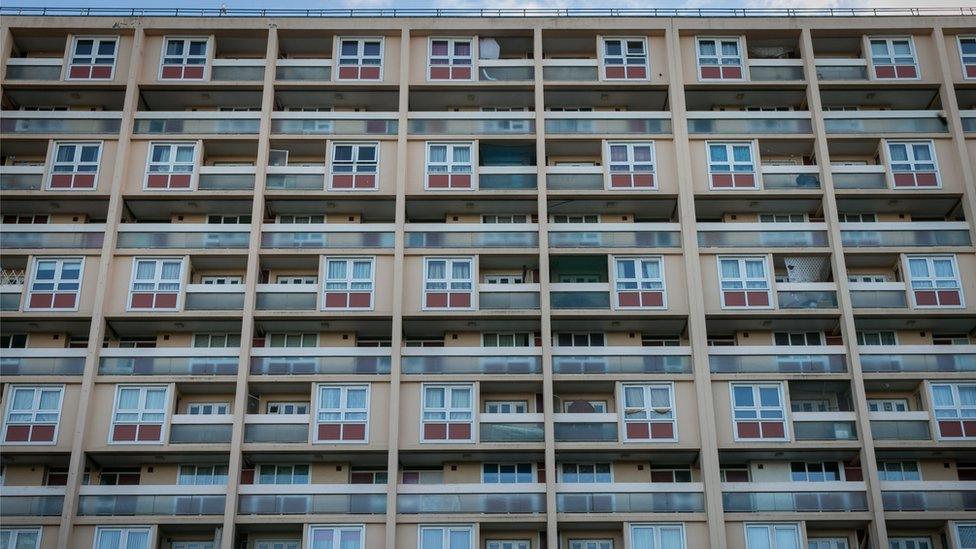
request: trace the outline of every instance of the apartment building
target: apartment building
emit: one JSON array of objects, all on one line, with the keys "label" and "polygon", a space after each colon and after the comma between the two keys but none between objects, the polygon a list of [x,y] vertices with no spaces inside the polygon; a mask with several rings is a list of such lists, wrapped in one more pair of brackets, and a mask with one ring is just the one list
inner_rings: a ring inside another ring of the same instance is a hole
[{"label": "apartment building", "polygon": [[381,17],[363,15],[195,13],[149,16],[28,13],[7,7],[0,22],[0,277],[0,549],[975,549],[976,532],[976,15],[963,10],[870,16],[656,17],[624,12],[588,17]]}]

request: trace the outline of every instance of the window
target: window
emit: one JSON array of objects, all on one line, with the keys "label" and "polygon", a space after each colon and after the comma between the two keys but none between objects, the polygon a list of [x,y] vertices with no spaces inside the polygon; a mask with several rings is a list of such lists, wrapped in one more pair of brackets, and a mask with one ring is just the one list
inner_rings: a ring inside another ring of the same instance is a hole
[{"label": "window", "polygon": [[752,189],[757,188],[756,167],[754,159],[752,142],[707,142],[708,166],[711,188],[716,189],[737,189],[741,188]]},{"label": "window", "polygon": [[641,258],[615,258],[615,284],[617,303],[617,308],[651,308],[666,309],[666,300],[663,267],[663,257],[643,257]]},{"label": "window", "polygon": [[602,60],[604,70],[603,74],[604,80],[647,80],[649,71],[646,38],[603,38]]},{"label": "window", "polygon": [[310,284],[317,284],[317,276],[311,275],[277,275],[275,279],[276,284],[301,285]]},{"label": "window", "polygon": [[935,416],[939,429],[940,438],[971,438],[976,437],[976,383],[940,383],[931,385],[931,394]]},{"label": "window", "polygon": [[800,534],[798,525],[794,524],[745,524],[745,532],[747,549],[798,549],[800,545]]},{"label": "window", "polygon": [[892,173],[893,187],[898,188],[937,188],[941,186],[937,161],[933,141],[887,141],[889,167]]},{"label": "window", "polygon": [[346,258],[331,258],[325,258],[325,274],[323,304],[323,309],[357,309],[368,310],[373,308],[373,288],[374,284],[373,275],[374,259],[370,257]]},{"label": "window", "polygon": [[531,542],[528,540],[488,540],[486,543],[486,549],[531,549]]},{"label": "window", "polygon": [[808,221],[807,215],[800,213],[787,213],[781,214],[761,213],[758,217],[758,223],[802,223]]},{"label": "window", "polygon": [[294,540],[261,540],[256,542],[255,549],[299,549],[300,541]]},{"label": "window", "polygon": [[774,332],[774,345],[779,346],[807,346],[805,345],[815,346],[824,345],[823,332]]},{"label": "window", "polygon": [[308,414],[308,408],[309,404],[306,402],[268,402],[266,406],[266,414],[275,415],[304,415]]},{"label": "window", "polygon": [[215,541],[174,541],[171,547],[173,549],[215,549]]},{"label": "window", "polygon": [[473,308],[473,258],[425,258],[424,301],[424,308],[428,309],[439,308]]},{"label": "window", "polygon": [[64,386],[22,386],[16,385],[11,387],[8,400],[4,425],[4,442],[10,444],[52,444],[56,443],[64,389]]},{"label": "window", "polygon": [[352,466],[350,474],[350,484],[387,484],[388,478],[387,470],[385,468],[373,467]]},{"label": "window", "polygon": [[208,56],[208,38],[166,38],[164,46],[160,72],[160,79],[203,80]]},{"label": "window", "polygon": [[28,338],[27,334],[5,334],[0,337],[0,349],[22,349],[27,347]]},{"label": "window", "polygon": [[447,441],[469,441],[473,439],[472,427],[474,412],[473,393],[474,389],[473,385],[423,385],[422,421],[422,441],[430,442]]},{"label": "window", "polygon": [[365,531],[363,526],[359,525],[344,525],[340,526],[326,525],[311,525],[309,528],[309,544],[308,549],[362,549],[364,546]]},{"label": "window", "polygon": [[402,473],[402,484],[444,484],[443,469],[435,469],[405,468]]},{"label": "window", "polygon": [[168,402],[168,388],[164,386],[151,386],[117,385],[109,442],[124,443],[158,443],[162,441],[162,427],[165,421]]},{"label": "window", "polygon": [[783,403],[783,386],[777,382],[770,384],[731,384],[733,420],[736,440],[764,439],[783,440],[789,440],[785,428],[785,409]]},{"label": "window", "polygon": [[604,333],[590,333],[580,332],[568,333],[564,332],[562,333],[557,333],[554,338],[555,346],[560,347],[602,347],[606,345]]},{"label": "window", "polygon": [[340,38],[339,43],[339,66],[335,77],[339,80],[382,80],[383,38]]},{"label": "window", "polygon": [[191,190],[192,175],[196,164],[196,144],[191,142],[172,142],[170,143],[151,143],[144,186],[145,190]]},{"label": "window", "polygon": [[114,37],[75,37],[73,45],[71,59],[67,76],[67,80],[111,80],[114,76],[114,71],[116,60],[118,39]]},{"label": "window", "polygon": [[956,535],[959,545],[959,549],[976,549],[976,523],[959,523],[955,523]]},{"label": "window", "polygon": [[959,36],[958,43],[963,74],[964,79],[976,79],[976,37],[970,36]]},{"label": "window", "polygon": [[293,215],[290,214],[286,215],[280,215],[276,217],[276,223],[281,224],[321,224],[326,222],[326,217],[323,215]]},{"label": "window", "polygon": [[220,333],[209,334],[205,333],[203,334],[194,334],[193,343],[193,347],[198,348],[217,348],[240,347],[240,334]]},{"label": "window", "polygon": [[917,537],[896,537],[898,538],[889,537],[889,549],[932,549],[931,541],[929,538]]},{"label": "window", "polygon": [[742,58],[740,51],[740,43],[737,37],[727,38],[697,38],[697,55],[699,70],[699,79],[704,80],[718,79],[733,80],[743,79]]},{"label": "window", "polygon": [[179,485],[226,485],[228,480],[228,467],[225,465],[179,465],[178,482]]},{"label": "window", "polygon": [[232,275],[221,276],[217,275],[209,275],[200,277],[199,283],[206,285],[239,285],[243,284],[243,277]]},{"label": "window", "polygon": [[848,281],[854,283],[882,283],[890,281],[890,277],[885,274],[861,274],[857,275],[848,275]]},{"label": "window", "polygon": [[74,190],[95,189],[98,172],[102,143],[98,142],[55,142],[54,156],[48,186],[49,190]]},{"label": "window", "polygon": [[430,38],[429,46],[428,80],[471,80],[473,75],[472,70],[473,56],[471,39],[440,38]]},{"label": "window", "polygon": [[595,224],[600,222],[600,216],[597,214],[587,214],[583,215],[551,215],[552,223],[561,224],[567,223],[574,224]]},{"label": "window", "polygon": [[273,333],[265,335],[265,347],[289,347],[293,348],[302,347],[314,347],[318,346],[318,333]]},{"label": "window", "polygon": [[630,549],[685,549],[685,538],[683,525],[679,524],[630,524]]},{"label": "window", "polygon": [[623,417],[626,441],[669,440],[676,440],[676,415],[674,407],[674,386],[668,382],[658,384],[626,384],[622,386],[623,398]]},{"label": "window", "polygon": [[917,461],[878,461],[878,468],[879,480],[884,481],[916,481],[921,480],[919,465]]},{"label": "window", "polygon": [[496,285],[521,284],[525,283],[525,276],[522,274],[485,274],[483,277],[483,284]]},{"label": "window", "polygon": [[130,527],[126,528],[106,527],[97,527],[94,540],[93,549],[150,549],[151,531],[149,527]]},{"label": "window", "polygon": [[39,214],[31,215],[4,215],[2,219],[3,224],[48,224],[50,221],[50,216],[46,214]]},{"label": "window", "polygon": [[490,484],[534,483],[532,463],[507,464],[495,464],[485,463],[483,467],[482,483]]},{"label": "window", "polygon": [[473,144],[468,142],[460,143],[427,143],[426,182],[426,189],[471,189],[473,185]]},{"label": "window", "polygon": [[228,215],[212,214],[207,216],[206,223],[209,224],[247,224],[251,223],[251,215],[237,214]]},{"label": "window", "polygon": [[482,347],[532,347],[534,342],[534,335],[527,332],[523,333],[517,332],[512,333],[482,333]]},{"label": "window", "polygon": [[523,215],[510,214],[506,215],[491,214],[489,215],[482,215],[482,223],[487,224],[513,224],[528,223],[528,216],[523,214]]},{"label": "window", "polygon": [[724,467],[720,469],[720,480],[723,482],[749,482],[749,471],[748,467],[743,466],[741,467]]},{"label": "window", "polygon": [[587,539],[583,540],[577,539],[569,539],[569,549],[613,549],[613,541],[606,539],[599,539],[595,540]]},{"label": "window", "polygon": [[225,402],[217,402],[215,403],[192,403],[188,404],[186,413],[189,415],[225,415],[230,413],[230,404]]},{"label": "window", "polygon": [[807,549],[849,549],[848,540],[845,538],[809,538]]},{"label": "window", "polygon": [[857,343],[860,345],[897,345],[897,339],[895,331],[856,331]]},{"label": "window", "polygon": [[178,308],[183,276],[183,258],[165,259],[135,258],[133,262],[133,268],[129,304],[129,309],[163,309],[174,310]]},{"label": "window", "polygon": [[826,482],[841,481],[840,467],[837,462],[791,462],[791,481],[796,482]]},{"label": "window", "polygon": [[910,410],[909,404],[907,399],[898,398],[890,399],[867,398],[867,404],[870,412],[906,412]]},{"label": "window", "polygon": [[908,270],[913,301],[915,308],[944,307],[963,307],[963,297],[959,273],[957,268],[955,256],[907,256]]},{"label": "window", "polygon": [[522,414],[527,413],[527,405],[526,401],[498,401],[493,400],[485,402],[485,413],[508,414]]},{"label": "window", "polygon": [[840,213],[838,216],[841,223],[854,223],[877,222],[877,215],[874,213]]},{"label": "window", "polygon": [[309,465],[305,464],[286,465],[270,464],[264,464],[259,466],[258,471],[258,484],[275,485],[304,485],[309,484],[310,480],[309,471]]},{"label": "window", "polygon": [[607,402],[602,400],[567,399],[562,402],[562,408],[564,413],[607,413]]},{"label": "window", "polygon": [[691,469],[687,467],[675,466],[658,466],[652,465],[650,475],[651,483],[687,483],[692,482],[692,478]]},{"label": "window", "polygon": [[330,182],[330,189],[337,190],[371,190],[377,188],[379,143],[347,143],[339,142],[332,145],[332,156]]},{"label": "window", "polygon": [[368,441],[369,411],[369,385],[318,385],[316,441],[321,442],[364,442]]},{"label": "window", "polygon": [[474,549],[474,531],[472,526],[468,525],[434,526],[425,526],[421,525],[419,529],[419,538],[418,549]]},{"label": "window", "polygon": [[84,258],[49,258],[37,257],[34,261],[31,279],[29,286],[26,310],[55,310],[72,311],[77,310],[83,272]]},{"label": "window", "polygon": [[932,333],[932,345],[968,345],[973,342],[967,334],[958,334]]},{"label": "window", "polygon": [[0,549],[39,549],[41,537],[41,528],[4,528],[0,529]]},{"label": "window", "polygon": [[613,482],[612,475],[612,469],[610,463],[562,463],[559,468],[560,478],[560,482],[569,483],[587,484],[598,483],[609,483]]},{"label": "window", "polygon": [[878,79],[915,79],[919,78],[918,68],[915,55],[913,41],[911,37],[901,38],[870,38],[871,62],[874,68],[874,76]]},{"label": "window", "polygon": [[770,283],[768,278],[765,257],[719,257],[718,261],[721,295],[723,308],[767,308],[771,306],[771,296]]},{"label": "window", "polygon": [[641,346],[648,347],[676,347],[681,345],[680,337],[662,336],[642,334],[641,341]]}]

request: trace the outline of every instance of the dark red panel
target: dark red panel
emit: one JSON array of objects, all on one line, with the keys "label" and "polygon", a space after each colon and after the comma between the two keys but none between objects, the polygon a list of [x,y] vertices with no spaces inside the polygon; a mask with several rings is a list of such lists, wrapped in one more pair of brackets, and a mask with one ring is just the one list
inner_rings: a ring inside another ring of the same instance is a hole
[{"label": "dark red panel", "polygon": [[380,68],[375,66],[371,66],[367,67],[360,67],[360,79],[367,80],[378,80],[380,77]]},{"label": "dark red panel", "polygon": [[733,178],[732,174],[711,174],[712,187],[717,188],[731,188],[733,185]]},{"label": "dark red panel", "polygon": [[762,428],[762,434],[763,438],[784,438],[785,434],[783,422],[762,422],[761,426]]},{"label": "dark red panel", "polygon": [[724,294],[724,301],[726,306],[741,307],[746,305],[746,296],[745,292],[739,291],[725,291]]},{"label": "dark red panel", "polygon": [[434,66],[430,68],[430,80],[445,80],[450,78],[450,68],[446,66]]},{"label": "dark red panel", "polygon": [[152,308],[153,304],[153,294],[145,293],[133,293],[131,298],[130,308]]},{"label": "dark red panel", "polygon": [[71,187],[72,183],[72,175],[66,174],[56,174],[52,176],[50,186],[53,188],[67,188]]},{"label": "dark red panel", "polygon": [[747,293],[747,300],[749,306],[760,306],[764,307],[769,305],[769,294],[766,292],[753,292],[751,291]]},{"label": "dark red panel", "polygon": [[137,440],[142,441],[157,441],[161,440],[161,425],[153,424],[146,425],[138,425]]},{"label": "dark red panel", "polygon": [[471,438],[471,425],[466,423],[462,424],[448,424],[448,438],[452,440],[467,440]]},{"label": "dark red panel", "polygon": [[8,425],[6,430],[5,441],[8,442],[25,442],[29,440],[30,434],[30,425]]},{"label": "dark red panel", "polygon": [[738,438],[751,439],[760,438],[760,427],[758,422],[740,422],[736,424]]},{"label": "dark red panel", "polygon": [[938,304],[937,295],[935,291],[915,291],[915,296],[916,304],[920,306],[934,306]]},{"label": "dark red panel", "polygon": [[633,175],[633,183],[635,187],[650,188],[654,186],[654,178],[653,174],[645,173],[639,173]]},{"label": "dark red panel", "polygon": [[896,76],[899,78],[917,78],[917,72],[915,66],[911,65],[900,65],[895,67],[896,71]]},{"label": "dark red panel", "polygon": [[961,300],[959,291],[938,291],[938,300],[940,305],[947,306],[957,306],[961,305]]},{"label": "dark red panel", "polygon": [[204,66],[188,66],[183,69],[183,79],[202,79],[204,75]]},{"label": "dark red panel", "polygon": [[369,308],[371,305],[371,294],[363,292],[355,292],[349,294],[349,307],[358,308]]},{"label": "dark red panel", "polygon": [[452,69],[452,73],[451,78],[454,79],[467,80],[471,78],[471,68],[466,66],[461,67],[456,67]]},{"label": "dark red panel", "polygon": [[471,176],[468,174],[452,174],[450,177],[450,188],[471,188]]},{"label": "dark red panel", "polygon": [[71,66],[69,70],[69,77],[73,79],[86,79],[91,77],[91,67],[87,65],[78,65],[76,66]]},{"label": "dark red panel", "polygon": [[439,292],[435,293],[426,293],[426,306],[433,308],[442,308],[447,307],[448,301],[447,293]]},{"label": "dark red panel", "polygon": [[318,440],[330,440],[328,441],[340,440],[341,436],[341,424],[318,424]]},{"label": "dark red panel", "polygon": [[447,188],[449,184],[450,180],[450,176],[446,174],[428,174],[428,187],[433,188]]},{"label": "dark red panel", "polygon": [[115,425],[113,430],[112,441],[136,441],[136,434],[137,426],[130,424],[124,424],[122,425]]},{"label": "dark red panel", "polygon": [[611,79],[621,79],[625,78],[625,70],[623,66],[606,66],[605,69],[606,78]]},{"label": "dark red panel", "polygon": [[651,436],[649,427],[647,423],[637,423],[629,422],[625,424],[627,437],[629,439],[649,439]]},{"label": "dark red panel", "polygon": [[875,68],[876,78],[896,78],[896,72],[894,66],[885,66],[876,66]]},{"label": "dark red panel", "polygon": [[449,306],[453,308],[469,308],[471,305],[471,294],[467,293],[450,293],[449,296]]},{"label": "dark red panel", "polygon": [[951,421],[943,420],[938,422],[940,433],[942,437],[962,437],[963,435],[962,421]]},{"label": "dark red panel", "polygon": [[55,293],[53,301],[53,308],[66,309],[75,308],[77,295],[71,293]]},{"label": "dark red panel", "polygon": [[112,68],[111,66],[101,65],[92,67],[91,73],[91,78],[100,79],[106,79],[111,78]]},{"label": "dark red panel", "polygon": [[52,307],[53,299],[53,294],[47,293],[35,293],[30,295],[29,303],[29,307],[40,309]]},{"label": "dark red panel", "polygon": [[345,189],[346,188],[352,188],[353,184],[353,175],[349,174],[345,174],[341,175],[334,175],[332,179],[332,187]]},{"label": "dark red panel", "polygon": [[723,66],[721,72],[723,79],[742,79],[742,72],[741,67],[735,66]]},{"label": "dark red panel", "polygon": [[366,438],[366,424],[344,424],[342,431],[342,440],[359,441],[364,441]]},{"label": "dark red panel", "polygon": [[30,438],[31,442],[53,442],[55,434],[55,425],[36,425],[31,429]]},{"label": "dark red panel", "polygon": [[160,308],[171,309],[176,308],[177,302],[177,293],[157,293],[155,301],[155,308]]},{"label": "dark red panel", "polygon": [[440,424],[424,423],[424,439],[429,440],[445,440],[447,437],[447,425],[440,423]]},{"label": "dark red panel", "polygon": [[325,306],[328,308],[344,308],[348,306],[348,294],[344,292],[329,292],[325,294]]},{"label": "dark red panel", "polygon": [[182,66],[180,65],[164,65],[162,69],[161,76],[164,79],[181,79],[183,75]]},{"label": "dark red panel", "polygon": [[638,307],[640,304],[640,297],[638,292],[618,292],[618,298],[619,306],[624,307]]},{"label": "dark red panel", "polygon": [[721,72],[719,67],[715,66],[702,66],[700,69],[701,79],[716,79],[721,78]]},{"label": "dark red panel", "polygon": [[646,68],[642,66],[633,66],[627,67],[626,74],[627,79],[643,79],[647,78]]},{"label": "dark red panel", "polygon": [[670,423],[651,423],[651,439],[674,439],[674,426]]},{"label": "dark red panel", "polygon": [[663,307],[664,296],[663,292],[641,292],[641,304],[645,307]]},{"label": "dark red panel", "polygon": [[376,188],[376,179],[375,175],[369,174],[365,175],[355,175],[354,186],[357,189],[371,189]]}]

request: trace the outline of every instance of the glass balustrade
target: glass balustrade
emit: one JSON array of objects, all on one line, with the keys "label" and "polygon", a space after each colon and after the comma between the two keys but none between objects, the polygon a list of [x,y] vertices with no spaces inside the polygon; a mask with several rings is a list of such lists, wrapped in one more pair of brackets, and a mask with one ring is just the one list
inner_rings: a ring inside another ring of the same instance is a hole
[{"label": "glass balustrade", "polygon": [[540,423],[490,423],[480,422],[479,442],[496,442],[529,443],[536,442],[540,443],[544,441],[544,425]]},{"label": "glass balustrade", "polygon": [[750,513],[765,512],[795,512],[799,513],[820,512],[847,512],[868,511],[866,492],[843,491],[803,492],[723,492],[723,507],[726,512]]},{"label": "glass balustrade", "polygon": [[929,425],[928,420],[870,420],[872,435],[875,440],[890,441],[908,441],[931,440]]},{"label": "glass balustrade", "polygon": [[377,375],[390,373],[391,360],[389,356],[287,356],[287,350],[281,349],[282,356],[252,356],[250,370],[252,375],[305,375],[322,374],[326,375],[349,374]]},{"label": "glass balustrade", "polygon": [[386,513],[386,493],[381,494],[290,494],[286,495],[268,494],[241,494],[238,498],[238,515],[292,515],[315,514],[382,514]]},{"label": "glass balustrade", "polygon": [[415,375],[428,374],[538,374],[542,372],[541,361],[541,356],[507,356],[502,354],[495,356],[484,356],[461,354],[457,356],[403,356],[401,364],[403,373]]},{"label": "glass balustrade", "polygon": [[232,435],[232,424],[173,424],[170,429],[169,444],[230,444]]},{"label": "glass balustrade", "polygon": [[539,514],[546,512],[545,493],[502,493],[480,494],[455,493],[441,494],[402,494],[397,495],[397,512],[404,514],[426,514],[430,513],[443,514],[468,513],[487,514]]},{"label": "glass balustrade", "polygon": [[695,492],[654,492],[650,493],[557,493],[556,500],[557,511],[563,513],[606,513],[610,514],[625,513],[688,513],[704,511],[704,494]]},{"label": "glass balustrade", "polygon": [[78,501],[78,516],[150,516],[157,515],[168,516],[223,515],[226,495],[155,495],[134,494],[130,495],[80,495]]}]

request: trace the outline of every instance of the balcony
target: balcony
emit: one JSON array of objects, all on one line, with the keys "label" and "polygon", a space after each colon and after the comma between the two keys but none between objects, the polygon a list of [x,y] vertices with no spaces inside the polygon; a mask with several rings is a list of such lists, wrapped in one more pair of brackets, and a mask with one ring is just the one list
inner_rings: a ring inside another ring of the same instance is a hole
[{"label": "balcony", "polygon": [[389,374],[391,365],[390,352],[389,348],[325,347],[291,348],[267,347],[256,347],[251,350],[250,374],[255,375],[384,375]]},{"label": "balcony", "polygon": [[0,311],[19,311],[24,286],[21,284],[7,284],[3,285],[0,285]]},{"label": "balcony", "polygon": [[56,517],[62,514],[63,505],[65,494],[65,487],[61,486],[3,486],[3,492],[0,496],[0,518],[5,519],[5,523],[12,523],[11,519],[15,517]]},{"label": "balcony", "polygon": [[41,165],[37,166],[27,165],[22,166],[10,165],[2,165],[0,168],[0,191],[40,191],[44,187],[43,182],[43,175],[45,171],[45,166]]},{"label": "balcony", "polygon": [[531,83],[534,79],[534,63],[532,59],[479,59],[477,63],[478,65],[478,81],[483,82],[502,82],[506,83],[517,82]]},{"label": "balcony", "polygon": [[780,59],[774,58],[764,59],[748,59],[749,80],[756,82],[783,82],[800,81],[804,80],[803,59]]},{"label": "balcony", "polygon": [[547,135],[564,136],[596,135],[605,134],[622,136],[627,135],[659,135],[671,133],[670,111],[604,111],[582,112],[554,112],[546,111],[545,116],[545,127]]},{"label": "balcony", "polygon": [[616,442],[618,438],[618,415],[614,413],[555,413],[554,420],[555,442]]},{"label": "balcony", "polygon": [[239,489],[238,515],[321,515],[326,514],[349,515],[382,515],[386,513],[386,485],[310,484],[305,485],[241,485]]},{"label": "balcony", "polygon": [[546,186],[548,191],[588,191],[597,190],[601,191],[606,189],[604,166],[546,166]]},{"label": "balcony", "polygon": [[561,513],[584,514],[658,513],[704,513],[704,502],[703,485],[699,483],[629,483],[617,482],[597,484],[576,484],[558,483],[556,487],[556,510]]},{"label": "balcony", "polygon": [[582,374],[692,374],[690,347],[646,347],[612,346],[610,347],[568,348],[556,347],[552,348],[553,374]]},{"label": "balcony", "polygon": [[55,58],[37,57],[22,58],[12,57],[7,60],[6,79],[10,81],[57,81],[61,80],[62,69],[63,65],[63,58],[59,57]]},{"label": "balcony", "polygon": [[538,515],[546,512],[546,503],[545,486],[541,484],[504,484],[488,485],[473,483],[468,484],[416,485],[410,484],[397,486],[397,512],[405,515],[428,514],[480,514],[501,515],[524,514]]},{"label": "balcony", "polygon": [[247,249],[249,243],[250,225],[227,225],[180,223],[124,223],[119,225],[118,248],[123,249]]},{"label": "balcony", "polygon": [[188,284],[186,287],[185,300],[183,307],[185,311],[242,311],[244,304],[244,290],[243,285]]},{"label": "balcony", "polygon": [[105,348],[101,350],[98,371],[98,375],[121,376],[151,376],[155,375],[178,376],[213,376],[218,375],[231,376],[237,373],[240,352],[239,348],[190,348],[160,347],[147,349],[115,348]]},{"label": "balcony", "polygon": [[79,516],[194,516],[223,515],[227,490],[226,486],[137,485],[131,486],[120,485],[118,486],[81,486],[79,494],[77,511]]},{"label": "balcony", "polygon": [[698,223],[698,237],[699,245],[704,248],[790,248],[827,247],[827,232],[825,223]]},{"label": "balcony", "polygon": [[854,412],[792,412],[793,430],[794,437],[798,442],[811,441],[857,441],[857,435]]},{"label": "balcony", "polygon": [[861,190],[879,190],[888,188],[887,177],[887,171],[884,165],[857,165],[847,166],[831,165],[832,177],[835,189],[842,190],[854,189]]},{"label": "balcony", "polygon": [[776,287],[777,303],[777,308],[782,310],[817,309],[834,309],[838,307],[836,284],[832,282],[808,282],[806,283],[777,283]]},{"label": "balcony", "polygon": [[763,190],[817,190],[821,188],[819,172],[819,166],[813,165],[789,166],[770,166],[761,166],[761,184]]},{"label": "balcony", "polygon": [[817,78],[823,81],[864,81],[868,80],[867,60],[862,58],[816,58],[814,61],[816,70]]},{"label": "balcony", "polygon": [[610,288],[609,283],[551,283],[550,288],[550,305],[553,310],[572,309],[587,309],[610,310]]},{"label": "balcony", "polygon": [[7,136],[16,135],[41,135],[45,134],[64,135],[94,135],[117,136],[121,126],[121,112],[113,111],[20,111],[6,110],[0,112],[0,132]]},{"label": "balcony", "polygon": [[589,58],[567,59],[560,58],[558,59],[543,59],[543,80],[547,82],[595,82],[599,80],[599,61],[595,58]]},{"label": "balcony", "polygon": [[232,437],[234,415],[200,415],[176,414],[171,416],[170,423],[169,444],[230,444]]},{"label": "balcony", "polygon": [[851,248],[880,248],[891,247],[902,248],[933,247],[962,247],[971,245],[968,224],[964,222],[935,221],[937,222],[924,222],[840,223],[841,239],[844,246]]},{"label": "balcony", "polygon": [[195,111],[140,111],[135,113],[133,134],[160,136],[207,135],[255,135],[259,133],[261,112]]},{"label": "balcony", "polygon": [[223,191],[254,190],[256,168],[252,166],[200,166],[197,188],[201,191]]},{"label": "balcony", "polygon": [[245,414],[244,443],[269,443],[273,444],[288,443],[309,443],[309,428],[310,416],[306,414]]},{"label": "balcony", "polygon": [[298,59],[278,59],[276,62],[276,80],[284,82],[302,81],[306,82],[310,81],[325,82],[331,81],[332,65],[332,59],[327,58],[323,59],[302,58]]},{"label": "balcony", "polygon": [[275,135],[337,135],[359,137],[370,135],[396,135],[398,126],[398,112],[302,112],[278,111],[272,113],[271,128],[271,133]]},{"label": "balcony", "polygon": [[262,249],[359,249],[363,248],[390,249],[394,247],[394,229],[392,224],[265,224],[262,228]]},{"label": "balcony", "polygon": [[765,135],[796,134],[811,134],[813,130],[809,112],[801,111],[766,112],[740,111],[689,111],[687,115],[689,133],[693,135],[731,135],[744,136]]},{"label": "balcony", "polygon": [[263,81],[265,70],[265,60],[262,58],[258,59],[230,58],[214,58],[211,62],[211,80],[217,82],[240,82],[244,81],[255,82]]},{"label": "balcony", "polygon": [[540,288],[538,284],[478,284],[478,304],[479,310],[538,310],[540,306]]},{"label": "balcony", "polygon": [[318,296],[319,288],[317,284],[258,284],[255,307],[258,310],[313,311],[318,309]]},{"label": "balcony", "polygon": [[930,417],[928,412],[922,411],[913,411],[911,412],[869,412],[869,418],[873,438],[877,441],[927,441],[932,439],[930,431]]},{"label": "balcony", "polygon": [[787,347],[765,346],[737,346],[733,347],[709,347],[709,361],[711,372],[717,374],[761,373],[802,374],[842,373],[847,371],[845,347],[841,346],[793,346]]},{"label": "balcony", "polygon": [[722,482],[723,506],[726,513],[753,513],[784,512],[807,513],[836,512],[863,512],[868,510],[866,489],[863,482],[823,482],[809,483],[787,482]]},{"label": "balcony", "polygon": [[876,134],[880,137],[892,134],[948,134],[948,128],[944,113],[940,111],[879,110],[875,111],[865,111],[828,111],[823,113],[826,134],[850,134],[854,135],[871,134]]},{"label": "balcony", "polygon": [[862,371],[866,373],[971,373],[976,372],[976,345],[955,345],[951,346],[931,345],[907,345],[865,346],[861,345],[859,349]]},{"label": "balcony", "polygon": [[534,347],[510,348],[480,347],[447,347],[439,348],[405,347],[401,349],[402,357],[401,367],[404,374],[411,375],[472,375],[542,374],[541,348]]},{"label": "balcony", "polygon": [[544,439],[544,423],[543,414],[536,413],[508,414],[482,413],[479,417],[479,442],[484,443],[542,443]]},{"label": "balcony", "polygon": [[281,191],[286,190],[321,191],[325,190],[326,165],[317,165],[315,166],[268,166],[265,186],[267,190]]},{"label": "balcony", "polygon": [[944,481],[940,482],[926,481],[881,481],[881,494],[883,507],[885,512],[969,512],[976,511],[976,481]]},{"label": "balcony", "polygon": [[478,190],[503,191],[533,190],[538,187],[536,166],[479,166],[478,171]]},{"label": "balcony", "polygon": [[487,112],[467,111],[451,112],[429,111],[409,112],[408,130],[411,135],[427,135],[438,136],[442,135],[461,136],[500,135],[530,135],[535,133],[535,115],[531,112]]},{"label": "balcony", "polygon": [[2,224],[0,228],[0,249],[29,249],[33,248],[77,250],[86,249],[98,249],[102,247],[105,229],[105,224],[42,224],[20,225]]},{"label": "balcony", "polygon": [[5,349],[0,357],[0,376],[75,376],[83,374],[86,354],[86,349],[34,348],[27,349]]},{"label": "balcony", "polygon": [[450,248],[538,248],[538,225],[533,223],[492,224],[474,223],[407,223],[405,229],[405,247],[410,248],[426,248],[431,249]]},{"label": "balcony", "polygon": [[906,286],[905,282],[888,282],[874,283],[852,282],[849,286],[852,308],[875,308],[879,309],[902,308],[908,308]]},{"label": "balcony", "polygon": [[603,223],[597,224],[575,223],[549,225],[549,246],[555,248],[676,248],[680,246],[680,228],[678,223]]}]

